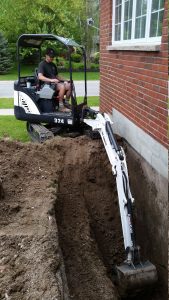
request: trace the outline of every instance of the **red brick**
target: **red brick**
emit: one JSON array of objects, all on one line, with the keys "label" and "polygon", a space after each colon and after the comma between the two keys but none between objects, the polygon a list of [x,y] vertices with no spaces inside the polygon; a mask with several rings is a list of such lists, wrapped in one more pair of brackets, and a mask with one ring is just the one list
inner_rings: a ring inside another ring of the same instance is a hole
[{"label": "red brick", "polygon": [[[111,112],[114,107],[137,125],[166,147],[167,143],[166,133],[167,131],[167,106],[168,84],[168,34],[167,11],[166,8],[163,26],[163,32],[161,48],[159,52],[127,51],[107,51],[106,47],[111,44],[112,16],[112,0],[101,0],[100,33],[101,41],[100,54],[101,58],[100,63],[101,84],[100,89],[100,97],[101,101],[100,106],[102,111],[107,111]],[[167,8],[167,0],[165,4]]]}]

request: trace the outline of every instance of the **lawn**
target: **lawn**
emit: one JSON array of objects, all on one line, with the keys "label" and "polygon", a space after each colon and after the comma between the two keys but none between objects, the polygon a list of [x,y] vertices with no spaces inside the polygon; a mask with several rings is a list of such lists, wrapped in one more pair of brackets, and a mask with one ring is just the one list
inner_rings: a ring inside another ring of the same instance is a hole
[{"label": "lawn", "polygon": [[10,109],[14,107],[14,99],[12,98],[0,98],[0,109]]},{"label": "lawn", "polygon": [[[88,101],[87,99],[88,106],[99,106],[99,97],[97,96],[88,96]],[[77,97],[77,102],[79,103],[83,101],[83,97]]]},{"label": "lawn", "polygon": [[[0,98],[0,109],[8,109],[13,108],[14,104],[14,102],[13,98]],[[99,106],[99,97],[97,96],[89,96],[88,99],[88,105],[91,106]],[[79,103],[83,101],[83,97],[77,97],[78,104]]]},{"label": "lawn", "polygon": [[[16,80],[18,75],[17,74],[17,69],[15,66],[15,68],[11,70],[9,74],[1,75],[0,76],[0,81],[5,80]],[[35,66],[24,66],[24,68],[21,74],[23,76],[30,76],[34,74],[35,74]],[[87,72],[87,80],[99,80],[100,76],[99,72]],[[73,72],[73,80],[84,80],[84,73],[82,72]],[[61,73],[60,71],[60,74],[64,77],[69,79],[70,77],[69,72],[65,72]]]},{"label": "lawn", "polygon": [[30,141],[26,128],[26,122],[22,121],[18,121],[14,116],[0,116],[0,138],[9,138],[13,140],[17,140],[19,141],[26,142]]}]

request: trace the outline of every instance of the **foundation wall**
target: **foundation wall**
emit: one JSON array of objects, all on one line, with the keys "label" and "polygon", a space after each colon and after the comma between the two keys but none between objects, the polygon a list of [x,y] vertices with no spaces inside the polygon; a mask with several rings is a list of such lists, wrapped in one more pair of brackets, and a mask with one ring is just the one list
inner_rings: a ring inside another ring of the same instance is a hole
[{"label": "foundation wall", "polygon": [[135,199],[136,215],[136,221],[137,241],[141,248],[141,255],[151,261],[157,268],[160,288],[163,294],[163,300],[167,299],[168,271],[167,273],[168,263],[168,242],[167,238],[168,232],[168,180],[157,172],[152,166],[133,149],[129,145],[127,148],[127,158],[130,182],[132,193]]},{"label": "foundation wall", "polygon": [[113,110],[112,118],[114,123],[113,127],[114,133],[124,137],[128,145],[127,152],[127,160],[131,187],[133,195],[135,199],[136,209],[136,218],[138,243],[141,247],[143,255],[153,263],[156,265],[158,272],[160,285],[164,294],[163,299],[167,299],[167,288],[168,280],[167,282],[168,275],[167,271],[168,265],[168,243],[167,239],[168,233],[168,150],[128,119],[116,110]]}]

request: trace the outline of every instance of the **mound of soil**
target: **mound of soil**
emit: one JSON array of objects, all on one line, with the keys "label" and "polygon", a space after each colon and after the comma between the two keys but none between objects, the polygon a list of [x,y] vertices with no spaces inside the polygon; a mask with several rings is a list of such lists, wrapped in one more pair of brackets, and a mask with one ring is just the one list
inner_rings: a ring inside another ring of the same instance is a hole
[{"label": "mound of soil", "polygon": [[121,299],[112,279],[112,270],[115,264],[121,263],[125,258],[115,179],[112,175],[112,171],[103,146],[101,140],[92,140],[87,137],[79,137],[75,139],[57,137],[51,141],[46,142],[42,145],[29,143],[25,144],[4,140],[0,142],[0,267],[0,300],[40,300],[59,300],[64,299],[87,300],[111,300]]}]

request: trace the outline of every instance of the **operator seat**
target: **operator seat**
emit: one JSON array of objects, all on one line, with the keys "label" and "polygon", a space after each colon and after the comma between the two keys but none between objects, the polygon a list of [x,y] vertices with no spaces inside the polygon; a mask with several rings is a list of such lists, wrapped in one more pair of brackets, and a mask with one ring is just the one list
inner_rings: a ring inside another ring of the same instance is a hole
[{"label": "operator seat", "polygon": [[[39,96],[39,104],[40,108],[43,113],[49,113],[57,110],[55,108],[59,106],[58,94],[59,93],[55,91],[55,84],[46,83],[38,79],[38,68],[35,68],[35,76],[36,92]],[[46,95],[45,97],[46,92],[44,93],[45,88],[47,92],[47,88],[49,91],[49,95]]]},{"label": "operator seat", "polygon": [[35,68],[35,75],[34,73],[35,77],[36,90],[39,91],[40,90],[43,83],[41,83],[43,82],[39,80],[38,75],[38,68]]}]

